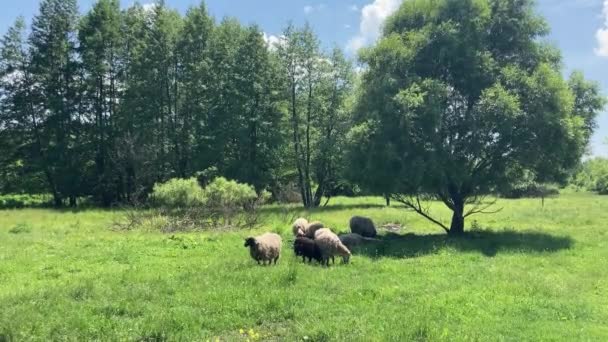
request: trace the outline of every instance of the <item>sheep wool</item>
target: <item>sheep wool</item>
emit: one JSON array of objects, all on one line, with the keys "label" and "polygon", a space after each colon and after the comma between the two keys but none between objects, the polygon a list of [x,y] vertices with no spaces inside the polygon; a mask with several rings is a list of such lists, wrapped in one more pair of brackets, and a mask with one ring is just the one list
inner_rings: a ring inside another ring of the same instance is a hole
[{"label": "sheep wool", "polygon": [[334,257],[336,255],[342,256],[345,263],[349,261],[351,254],[350,250],[341,242],[337,235],[332,232],[328,229],[324,228],[319,230],[316,232],[315,241],[321,253],[322,261],[321,263],[329,267],[329,259]]},{"label": "sheep wool", "polygon": [[267,260],[269,266],[274,261],[275,265],[280,257],[282,243],[282,239],[278,234],[272,233],[266,233],[256,237],[250,237],[246,239],[244,246],[249,248],[251,257],[259,263],[266,264]]},{"label": "sheep wool", "polygon": [[350,219],[349,225],[350,223],[351,232],[358,234],[364,237],[372,238],[376,237],[377,233],[375,226],[373,222],[370,218],[358,216],[355,216]]},{"label": "sheep wool", "polygon": [[302,261],[304,262],[307,257],[309,263],[314,259],[319,262],[321,262],[321,254],[320,250],[315,241],[307,237],[299,236],[294,242],[294,251],[296,256],[302,256]]},{"label": "sheep wool", "polygon": [[292,231],[294,236],[305,235],[306,229],[308,225],[308,221],[304,218],[299,218],[294,221],[294,222],[292,226]]},{"label": "sheep wool", "polygon": [[344,245],[352,252],[354,248],[366,242],[371,241],[380,241],[377,239],[371,238],[367,238],[355,233],[351,233],[347,234],[343,234],[339,235],[339,238]]},{"label": "sheep wool", "polygon": [[324,224],[320,222],[312,222],[307,225],[305,231],[305,235],[309,238],[313,239],[315,236],[316,231],[317,231],[320,229],[324,228]]}]

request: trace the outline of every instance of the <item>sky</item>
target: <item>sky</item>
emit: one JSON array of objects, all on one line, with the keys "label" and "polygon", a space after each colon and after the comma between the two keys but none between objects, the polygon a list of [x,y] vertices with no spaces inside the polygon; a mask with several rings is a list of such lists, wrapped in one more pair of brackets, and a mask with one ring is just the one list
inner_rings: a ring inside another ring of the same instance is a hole
[{"label": "sky", "polygon": [[[376,40],[384,21],[404,0],[205,0],[210,12],[218,20],[226,16],[237,17],[243,24],[257,24],[264,30],[270,39],[278,36],[289,21],[299,25],[309,22],[318,35],[325,49],[336,45],[344,49],[349,55],[354,57],[358,48],[371,44]],[[608,96],[608,0],[536,0],[538,10],[547,20],[552,30],[547,39],[561,49],[564,58],[565,76],[569,75],[573,70],[582,70],[588,79],[596,81],[600,84],[604,94]],[[40,0],[2,0],[2,11],[0,11],[0,34],[4,34],[17,16],[23,15],[29,23],[38,10]],[[599,127],[591,144],[591,151],[594,156],[608,157],[608,142],[604,143],[608,138],[608,109],[598,117]],[[184,13],[190,7],[198,4],[201,0],[166,0],[167,5]],[[88,10],[96,0],[78,0],[81,12]],[[133,4],[134,0],[121,0],[123,7]],[[149,0],[140,0],[142,4],[153,2]]]}]

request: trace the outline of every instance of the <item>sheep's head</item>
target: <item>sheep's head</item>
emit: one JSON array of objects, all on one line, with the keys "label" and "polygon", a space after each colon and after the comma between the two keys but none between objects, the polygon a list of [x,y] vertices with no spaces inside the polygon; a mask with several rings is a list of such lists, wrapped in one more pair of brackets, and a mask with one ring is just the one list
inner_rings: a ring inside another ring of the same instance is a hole
[{"label": "sheep's head", "polygon": [[257,245],[257,241],[253,237],[249,237],[245,239],[245,242],[244,247],[253,247]]}]

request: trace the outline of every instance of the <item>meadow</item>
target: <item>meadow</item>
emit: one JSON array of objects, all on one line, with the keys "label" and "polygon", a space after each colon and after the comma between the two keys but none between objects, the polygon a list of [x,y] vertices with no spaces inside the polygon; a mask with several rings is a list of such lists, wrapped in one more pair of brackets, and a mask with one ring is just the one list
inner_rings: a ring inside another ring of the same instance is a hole
[{"label": "meadow", "polygon": [[[608,341],[608,198],[585,193],[566,193],[543,203],[539,199],[499,200],[496,206],[504,208],[498,214],[474,216],[466,223],[470,234],[461,238],[448,238],[441,230],[397,204],[387,208],[381,198],[334,198],[327,207],[308,212],[297,206],[268,206],[263,209],[263,227],[252,231],[199,232],[168,234],[145,230],[119,231],[114,224],[124,213],[119,210],[67,210],[25,209],[0,211],[0,341],[46,340],[159,341],[167,340],[238,341],[426,341],[534,341],[545,340]],[[337,263],[329,268],[301,263],[291,251],[290,220],[301,215],[323,222],[338,231],[346,231],[348,219],[353,215],[369,216],[379,225],[398,222],[404,226],[399,233],[382,232],[382,242],[355,254],[348,265]],[[282,256],[276,267],[260,267],[252,261],[242,243],[245,237],[265,231],[279,232],[285,241]],[[448,212],[439,203],[433,205],[434,213],[448,219]]]}]

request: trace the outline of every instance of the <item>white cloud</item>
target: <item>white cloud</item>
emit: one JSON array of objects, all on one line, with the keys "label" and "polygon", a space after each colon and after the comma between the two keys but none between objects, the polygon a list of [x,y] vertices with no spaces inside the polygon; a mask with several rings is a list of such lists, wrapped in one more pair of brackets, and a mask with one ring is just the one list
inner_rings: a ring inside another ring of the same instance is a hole
[{"label": "white cloud", "polygon": [[310,14],[314,12],[319,12],[325,9],[327,5],[323,4],[318,4],[320,5],[308,5],[304,7],[304,13],[306,14]]},{"label": "white cloud", "polygon": [[361,48],[376,41],[379,38],[383,24],[388,17],[399,8],[402,0],[374,0],[373,3],[367,5],[362,9],[361,14],[359,33],[348,42],[347,49],[352,52],[355,52]]},{"label": "white cloud", "polygon": [[156,3],[144,3],[146,4],[142,4],[142,8],[143,8],[145,12],[149,12],[153,11],[156,6]]},{"label": "white cloud", "polygon": [[351,25],[349,24],[345,24],[344,27],[346,29],[350,29],[351,27]]},{"label": "white cloud", "polygon": [[349,10],[352,11],[357,12],[359,11],[359,7],[358,6],[354,4],[354,5],[349,6]]},{"label": "white cloud", "polygon": [[284,41],[283,36],[280,36],[270,35],[264,32],[263,34],[263,38],[267,45],[269,50],[274,50]]},{"label": "white cloud", "polygon": [[608,57],[608,0],[604,0],[603,5],[602,16],[604,20],[603,26],[597,30],[596,34],[596,38],[598,46],[595,50],[596,55],[603,57]]}]

